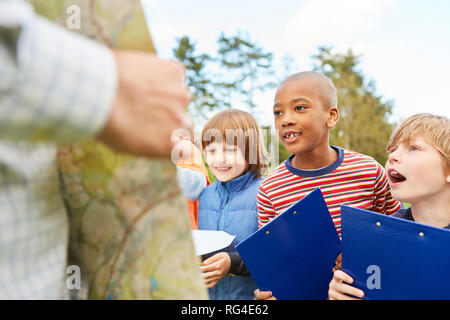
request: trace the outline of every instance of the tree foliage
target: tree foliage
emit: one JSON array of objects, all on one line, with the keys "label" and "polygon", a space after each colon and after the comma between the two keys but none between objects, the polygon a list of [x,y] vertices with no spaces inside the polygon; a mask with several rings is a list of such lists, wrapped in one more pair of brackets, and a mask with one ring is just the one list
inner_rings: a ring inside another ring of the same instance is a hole
[{"label": "tree foliage", "polygon": [[178,40],[177,47],[173,49],[174,56],[184,64],[186,68],[186,76],[187,84],[192,95],[192,101],[196,110],[200,110],[204,108],[211,110],[217,107],[219,102],[217,98],[213,93],[214,86],[210,77],[205,71],[206,65],[213,59],[207,54],[197,54],[195,47],[195,43],[192,42],[188,36],[184,36]]},{"label": "tree foliage", "polygon": [[[256,92],[275,87],[281,80],[279,74],[284,80],[287,69],[292,73],[301,70],[292,70],[293,58],[285,57],[285,71],[276,71],[273,65],[273,54],[256,45],[249,38],[240,33],[230,36],[221,33],[217,41],[218,46],[216,53],[210,54],[197,52],[195,43],[187,36],[181,37],[173,51],[175,57],[185,64],[187,71],[187,81],[193,97],[189,110],[194,117],[208,117],[207,111],[216,111],[231,107],[245,107],[250,111],[256,109],[255,96]],[[331,132],[330,143],[348,149],[369,155],[373,157],[382,164],[386,163],[387,155],[385,150],[393,125],[389,121],[392,111],[392,102],[384,100],[382,96],[378,95],[373,81],[368,81],[359,68],[360,58],[350,50],[344,53],[335,53],[329,48],[320,47],[314,58],[313,69],[329,77],[337,87],[338,103],[341,117],[336,127]],[[280,142],[278,157],[281,162],[290,155]]]},{"label": "tree foliage", "polygon": [[256,107],[255,98],[255,93],[276,86],[276,82],[271,81],[274,70],[272,62],[273,54],[256,45],[248,37],[239,33],[230,37],[222,33],[217,39],[218,47],[217,52],[213,54],[197,53],[196,44],[187,35],[178,39],[177,45],[173,50],[173,55],[186,65],[187,81],[192,94],[192,103],[189,110],[196,116],[205,116],[205,111],[218,110],[235,106],[236,103],[251,110]]},{"label": "tree foliage", "polygon": [[364,75],[358,68],[360,57],[355,55],[350,49],[345,53],[332,53],[330,48],[319,48],[319,53],[314,56],[315,60],[314,70],[322,73],[330,78],[336,86],[338,97],[338,105],[340,112],[340,119],[336,127],[331,131],[330,142],[331,144],[372,156],[379,162],[384,165],[387,159],[387,155],[385,149],[394,125],[389,122],[389,118],[392,114],[392,102],[383,100],[382,96],[378,95],[373,81],[367,81]]},{"label": "tree foliage", "polygon": [[[218,42],[219,46],[218,53],[218,57],[221,68],[227,71],[227,77],[221,77],[223,80],[218,82],[218,86],[227,89],[233,89],[232,93],[236,93],[242,97],[245,105],[251,108],[257,107],[254,101],[254,95],[256,91],[261,91],[278,85],[271,80],[274,73],[272,62],[273,54],[256,45],[239,34],[231,37],[227,37],[222,33],[219,37]],[[229,92],[224,93],[228,96]]]}]

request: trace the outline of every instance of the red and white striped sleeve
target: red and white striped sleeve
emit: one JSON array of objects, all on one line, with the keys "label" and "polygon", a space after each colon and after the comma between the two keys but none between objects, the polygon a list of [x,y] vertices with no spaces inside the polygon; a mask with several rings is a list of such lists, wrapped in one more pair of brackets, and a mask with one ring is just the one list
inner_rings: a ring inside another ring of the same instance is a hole
[{"label": "red and white striped sleeve", "polygon": [[259,186],[257,197],[258,219],[258,229],[265,225],[267,223],[276,216],[276,212],[274,209],[270,199],[265,191],[263,186],[261,185]]},{"label": "red and white striped sleeve", "polygon": [[377,162],[377,176],[374,188],[374,196],[373,211],[384,214],[389,215],[393,214],[401,208],[401,202],[393,199],[387,177],[384,168]]}]

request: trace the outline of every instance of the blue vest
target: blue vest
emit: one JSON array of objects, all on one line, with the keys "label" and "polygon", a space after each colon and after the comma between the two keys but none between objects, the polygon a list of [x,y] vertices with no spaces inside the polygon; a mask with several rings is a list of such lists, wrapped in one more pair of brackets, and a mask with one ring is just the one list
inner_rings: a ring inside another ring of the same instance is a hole
[{"label": "blue vest", "polygon": [[[222,251],[236,251],[236,245],[257,230],[258,217],[257,212],[257,193],[262,178],[257,179],[253,172],[249,172],[226,183],[218,181],[214,182],[203,191],[199,198],[198,223],[198,229],[203,230],[221,230],[236,236],[232,244]],[[210,298],[214,300],[222,300],[253,299],[254,295],[253,293],[257,286],[251,276],[235,276],[229,274],[219,281],[213,288],[209,289]]]}]

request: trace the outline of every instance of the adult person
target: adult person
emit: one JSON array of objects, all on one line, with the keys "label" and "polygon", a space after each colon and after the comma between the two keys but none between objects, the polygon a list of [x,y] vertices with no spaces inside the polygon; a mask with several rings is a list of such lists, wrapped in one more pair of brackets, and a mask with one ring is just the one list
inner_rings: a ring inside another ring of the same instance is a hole
[{"label": "adult person", "polygon": [[152,55],[134,51],[115,51],[55,25],[36,15],[30,5],[20,0],[0,0],[0,299],[55,299],[64,298],[64,284],[68,242],[68,221],[59,190],[55,143],[77,141],[90,137],[94,137],[116,150],[140,156],[155,157],[169,157],[172,148],[171,135],[175,128],[190,128],[189,120],[184,115],[184,110],[189,101],[189,93],[184,83],[184,67],[177,62],[160,59]]}]

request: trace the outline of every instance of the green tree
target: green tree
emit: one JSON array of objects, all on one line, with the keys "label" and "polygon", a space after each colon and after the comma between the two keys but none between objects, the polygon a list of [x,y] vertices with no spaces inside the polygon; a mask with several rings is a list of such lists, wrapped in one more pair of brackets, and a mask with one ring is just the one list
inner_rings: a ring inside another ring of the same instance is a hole
[{"label": "green tree", "polygon": [[203,114],[204,109],[211,110],[215,109],[220,103],[218,99],[214,94],[214,85],[211,78],[207,76],[206,66],[213,60],[208,54],[198,54],[195,48],[196,44],[192,42],[188,36],[182,36],[178,41],[177,47],[173,49],[173,53],[174,57],[181,61],[186,67],[186,76],[187,84],[192,95],[192,102],[190,108],[194,108],[193,112],[197,114]]},{"label": "green tree", "polygon": [[196,116],[206,116],[205,111],[218,110],[234,106],[245,107],[250,110],[256,107],[255,98],[255,93],[277,86],[272,77],[274,70],[272,62],[273,54],[258,46],[250,40],[248,35],[237,34],[232,36],[227,36],[222,33],[217,39],[218,47],[216,54],[197,53],[196,45],[187,35],[177,39],[177,45],[173,50],[174,56],[185,64],[188,84],[193,95],[190,110]]},{"label": "green tree", "polygon": [[236,96],[250,109],[256,107],[254,100],[255,91],[263,91],[267,89],[275,87],[276,83],[271,80],[274,74],[274,70],[272,64],[273,54],[264,50],[264,49],[251,42],[248,36],[243,36],[239,33],[236,35],[228,37],[222,33],[219,37],[218,42],[218,59],[221,69],[227,72],[219,76],[221,80],[216,84],[224,90],[224,97],[231,97]]},{"label": "green tree", "polygon": [[392,102],[384,100],[382,96],[377,94],[374,81],[367,81],[364,75],[358,68],[360,56],[355,55],[350,49],[345,53],[332,53],[330,48],[325,48],[321,47],[318,54],[314,56],[315,60],[314,70],[322,73],[330,78],[336,86],[338,97],[338,104],[341,117],[337,125],[331,132],[330,143],[336,145],[372,156],[379,162],[384,165],[387,159],[385,148],[394,125],[388,121],[392,113]]}]

